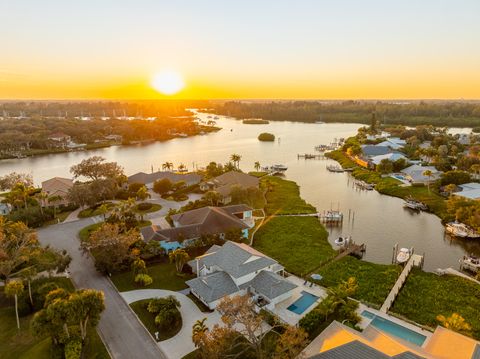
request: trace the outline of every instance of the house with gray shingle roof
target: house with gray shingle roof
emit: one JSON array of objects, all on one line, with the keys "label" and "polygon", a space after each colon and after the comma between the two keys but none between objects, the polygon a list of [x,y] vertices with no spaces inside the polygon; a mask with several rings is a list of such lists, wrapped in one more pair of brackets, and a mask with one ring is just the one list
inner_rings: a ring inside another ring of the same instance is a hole
[{"label": "house with gray shingle roof", "polygon": [[204,191],[213,191],[217,192],[221,195],[223,204],[227,204],[231,202],[231,193],[232,187],[238,186],[245,189],[253,187],[258,189],[259,185],[259,178],[237,171],[231,171],[225,173],[210,180],[200,183],[200,189]]},{"label": "house with gray shingle roof", "polygon": [[196,258],[188,263],[197,277],[186,282],[190,289],[191,293],[211,309],[215,308],[219,301],[226,296],[250,294],[257,306],[272,310],[279,303],[291,297],[293,291],[297,286],[282,277],[284,269],[278,262],[245,244],[228,241],[222,246],[214,245],[203,255]]},{"label": "house with gray shingle roof", "polygon": [[185,247],[203,235],[214,235],[222,239],[229,230],[236,230],[240,229],[244,238],[248,238],[250,228],[254,227],[254,221],[252,215],[253,209],[243,204],[220,207],[205,207],[173,215],[171,217],[174,227],[163,229],[155,225],[145,227],[141,229],[141,235],[145,241],[154,240],[159,241],[162,247],[168,251]]},{"label": "house with gray shingle roof", "polygon": [[175,183],[182,181],[188,186],[194,185],[200,182],[202,177],[195,173],[184,173],[186,174],[172,172],[168,171],[159,171],[157,172],[149,173],[139,172],[135,174],[128,177],[128,183],[131,184],[136,183],[140,183],[144,184],[148,188],[152,188],[155,181],[166,179],[170,180],[170,182]]}]

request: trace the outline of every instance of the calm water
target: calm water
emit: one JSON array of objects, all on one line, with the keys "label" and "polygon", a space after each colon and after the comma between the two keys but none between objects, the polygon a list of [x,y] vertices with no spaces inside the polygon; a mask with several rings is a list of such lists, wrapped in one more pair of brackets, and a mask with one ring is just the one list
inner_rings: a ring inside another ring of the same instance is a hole
[{"label": "calm water", "polygon": [[[331,160],[297,160],[297,153],[312,153],[315,145],[331,142],[334,138],[347,137],[355,134],[361,124],[313,124],[282,122],[271,123],[267,125],[244,125],[239,121],[223,118],[216,122],[224,129],[216,133],[141,146],[113,147],[91,151],[50,155],[32,158],[0,161],[0,176],[13,171],[31,172],[36,183],[55,176],[70,176],[69,167],[92,155],[100,155],[123,166],[128,175],[139,171],[150,172],[152,167],[157,171],[165,161],[171,161],[177,166],[182,162],[190,168],[205,166],[209,161],[226,162],[232,153],[240,154],[242,158],[240,165],[244,171],[253,170],[254,161],[258,161],[263,165],[286,164],[289,168],[285,176],[300,184],[302,197],[315,206],[320,211],[339,208],[346,214],[343,228],[329,228],[331,244],[340,235],[352,235],[355,241],[367,244],[366,260],[390,264],[393,244],[398,243],[400,247],[414,247],[417,253],[426,253],[425,270],[448,267],[459,268],[458,261],[464,253],[473,251],[480,254],[480,244],[472,242],[452,241],[444,236],[444,230],[438,218],[426,213],[413,213],[402,206],[402,200],[381,195],[374,191],[361,191],[354,188],[351,178],[345,173],[329,173],[325,167]],[[257,135],[262,132],[273,132],[279,140],[273,143],[257,141]]]}]

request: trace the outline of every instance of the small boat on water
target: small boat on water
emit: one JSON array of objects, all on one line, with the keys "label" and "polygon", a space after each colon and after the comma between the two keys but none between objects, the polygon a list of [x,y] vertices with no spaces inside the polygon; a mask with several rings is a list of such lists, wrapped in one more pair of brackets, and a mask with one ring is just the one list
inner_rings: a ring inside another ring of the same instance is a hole
[{"label": "small boat on water", "polygon": [[360,188],[366,190],[373,190],[375,187],[375,185],[361,180],[355,180],[355,185]]},{"label": "small boat on water", "polygon": [[408,198],[406,198],[404,202],[404,207],[406,207],[413,210],[425,211],[429,209],[428,208],[425,204],[410,197]]},{"label": "small boat on water", "polygon": [[337,165],[327,165],[326,167],[328,171],[336,173],[340,173],[344,172],[344,169],[341,167]]},{"label": "small boat on water", "polygon": [[474,273],[479,273],[480,271],[480,258],[476,257],[472,255],[465,255],[460,261],[462,270],[465,269]]},{"label": "small boat on water", "polygon": [[288,167],[284,165],[280,164],[276,164],[272,166],[271,165],[271,170],[276,171],[284,172],[285,171],[289,168]]},{"label": "small boat on water", "polygon": [[339,222],[343,220],[343,213],[339,211],[331,210],[329,210],[325,212],[325,213],[322,217],[324,221],[329,222]]},{"label": "small boat on water", "polygon": [[456,222],[451,222],[446,224],[446,232],[456,237],[464,238],[468,238],[475,239],[480,238],[480,234],[475,231],[471,228],[465,224],[455,221]]},{"label": "small boat on water", "polygon": [[346,237],[341,236],[334,241],[335,245],[339,246],[340,247],[347,247],[352,241],[352,240],[350,236],[346,236]]},{"label": "small boat on water", "polygon": [[409,259],[411,255],[411,251],[407,248],[401,248],[398,252],[396,258],[397,263],[401,264],[406,263]]}]

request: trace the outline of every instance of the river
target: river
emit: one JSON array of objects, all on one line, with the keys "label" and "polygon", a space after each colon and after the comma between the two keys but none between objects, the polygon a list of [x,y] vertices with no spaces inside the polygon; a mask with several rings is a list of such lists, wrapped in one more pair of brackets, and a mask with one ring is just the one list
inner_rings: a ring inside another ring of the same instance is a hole
[{"label": "river", "polygon": [[[380,194],[375,191],[362,191],[354,188],[351,177],[345,173],[331,173],[326,170],[326,165],[333,162],[329,160],[297,160],[297,153],[312,153],[315,145],[329,143],[335,138],[353,136],[361,124],[313,124],[289,122],[274,122],[264,125],[245,125],[235,119],[221,118],[216,123],[223,129],[219,132],[187,138],[181,138],[139,146],[117,146],[83,152],[74,152],[0,161],[0,176],[13,171],[32,173],[36,184],[54,176],[70,177],[69,167],[93,155],[100,155],[123,166],[127,175],[141,171],[150,172],[152,167],[157,171],[165,161],[173,162],[176,167],[182,162],[190,169],[204,166],[211,161],[226,163],[233,152],[242,155],[240,166],[244,171],[253,170],[254,161],[258,161],[263,165],[282,163],[288,166],[286,177],[297,182],[301,189],[301,196],[320,211],[339,208],[346,216],[342,227],[328,228],[330,234],[329,239],[331,243],[340,235],[351,235],[357,243],[366,243],[367,249],[364,259],[379,263],[391,263],[393,244],[398,243],[400,247],[413,247],[416,253],[425,254],[425,269],[431,271],[437,268],[459,267],[459,259],[466,253],[474,252],[480,255],[480,242],[452,240],[444,234],[444,229],[437,217],[427,213],[414,213],[404,208],[402,200]],[[278,139],[274,142],[259,142],[256,137],[262,132],[272,132]],[[202,118],[206,119],[207,114],[200,114]]]}]

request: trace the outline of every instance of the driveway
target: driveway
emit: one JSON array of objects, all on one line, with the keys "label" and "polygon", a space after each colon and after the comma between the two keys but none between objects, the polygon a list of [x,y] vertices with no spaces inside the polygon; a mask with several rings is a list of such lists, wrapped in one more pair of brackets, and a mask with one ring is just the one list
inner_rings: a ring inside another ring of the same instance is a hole
[{"label": "driveway", "polygon": [[220,314],[216,311],[209,313],[205,313],[201,312],[194,302],[184,294],[172,291],[159,289],[144,289],[125,292],[121,292],[120,294],[128,304],[134,302],[141,300],[172,295],[179,301],[181,305],[179,309],[182,317],[182,327],[179,333],[174,337],[164,341],[158,342],[158,345],[168,357],[172,359],[181,358],[196,349],[191,339],[192,333],[192,328],[196,321],[207,317],[206,325],[210,328],[215,324],[221,324]]},{"label": "driveway", "polygon": [[167,357],[154,341],[109,280],[95,270],[92,259],[88,255],[83,255],[79,247],[78,233],[81,228],[94,223],[96,219],[87,218],[71,222],[49,226],[38,230],[38,236],[41,243],[59,249],[66,249],[72,257],[72,262],[70,266],[71,278],[77,288],[91,288],[103,291],[105,295],[105,302],[106,308],[102,315],[98,328],[99,333],[107,347],[113,359],[134,359],[155,358],[166,359]]}]

